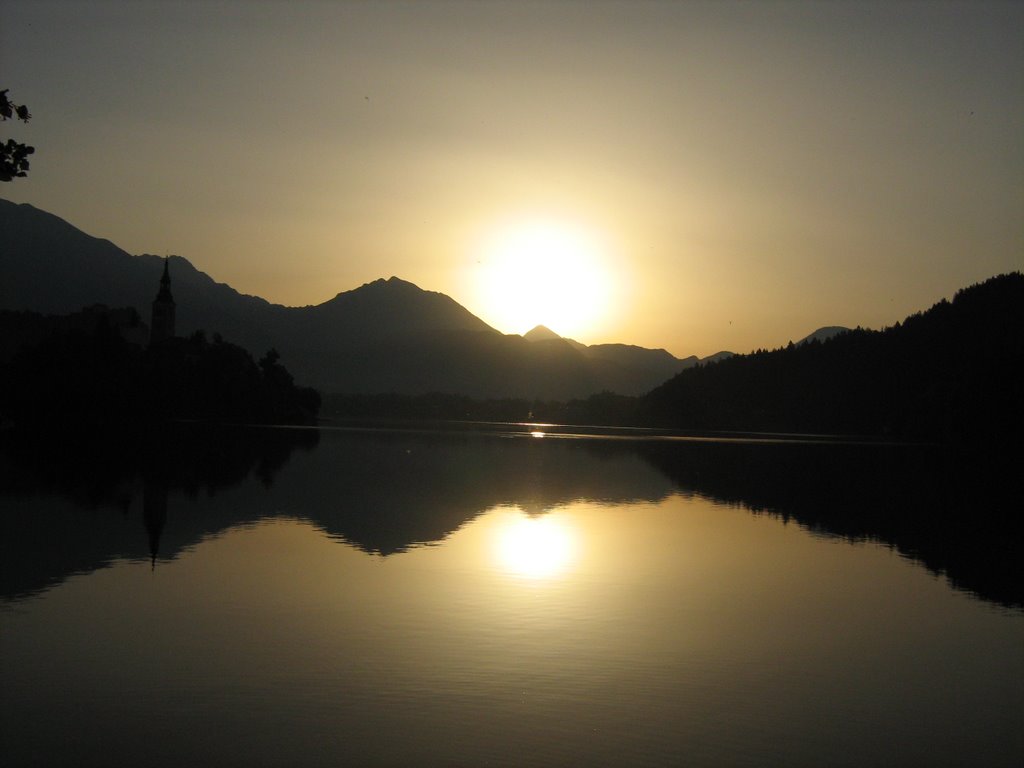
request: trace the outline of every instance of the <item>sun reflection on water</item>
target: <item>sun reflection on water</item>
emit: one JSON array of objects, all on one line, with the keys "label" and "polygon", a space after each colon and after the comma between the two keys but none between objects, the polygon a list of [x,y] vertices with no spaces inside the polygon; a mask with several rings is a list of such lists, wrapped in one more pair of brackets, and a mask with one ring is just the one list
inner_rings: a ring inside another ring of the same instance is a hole
[{"label": "sun reflection on water", "polygon": [[532,580],[550,579],[563,575],[575,563],[578,551],[578,536],[576,531],[563,520],[551,514],[535,517],[528,516],[519,509],[515,508],[509,512],[507,520],[497,527],[494,540],[494,553],[499,567],[511,575]]}]

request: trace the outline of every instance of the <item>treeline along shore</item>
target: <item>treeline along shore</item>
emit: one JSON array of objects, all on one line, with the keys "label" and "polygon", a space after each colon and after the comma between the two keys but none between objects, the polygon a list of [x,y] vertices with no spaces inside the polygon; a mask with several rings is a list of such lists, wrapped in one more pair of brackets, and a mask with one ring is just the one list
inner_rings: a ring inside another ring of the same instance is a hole
[{"label": "treeline along shore", "polygon": [[954,297],[882,330],[852,329],[828,339],[735,356],[686,369],[644,396],[629,397],[607,392],[564,402],[520,399],[478,400],[453,394],[403,395],[330,395],[325,398],[324,417],[346,419],[409,418],[520,421],[701,430],[846,435],[935,442],[1017,444],[1024,417],[1024,274],[1010,273],[961,290]]},{"label": "treeline along shore", "polygon": [[320,410],[320,393],[310,388],[297,385],[273,348],[257,361],[248,351],[215,335],[211,340],[199,331],[186,338],[171,337],[148,345],[139,342],[150,334],[133,308],[111,310],[97,305],[70,316],[46,316],[29,312],[0,312],[0,331],[8,343],[0,352],[0,422],[17,426],[55,425],[122,426],[187,419],[211,421],[275,424],[314,424]]},{"label": "treeline along shore", "polygon": [[316,423],[318,417],[329,420],[469,420],[651,427],[664,429],[842,435],[960,444],[1017,445],[1024,423],[1024,275],[1018,272],[991,278],[883,330],[853,329],[830,338],[734,356],[686,369],[646,394],[635,398],[607,391],[568,401],[515,398],[483,400],[455,393],[413,395],[332,393],[323,397],[314,389],[298,386],[273,349],[257,360],[240,346],[202,332],[146,345],[135,338],[147,332],[134,310],[93,307],[71,316],[55,317],[29,312],[0,311],[0,417],[5,423],[55,421],[106,423],[191,419],[267,423]]}]

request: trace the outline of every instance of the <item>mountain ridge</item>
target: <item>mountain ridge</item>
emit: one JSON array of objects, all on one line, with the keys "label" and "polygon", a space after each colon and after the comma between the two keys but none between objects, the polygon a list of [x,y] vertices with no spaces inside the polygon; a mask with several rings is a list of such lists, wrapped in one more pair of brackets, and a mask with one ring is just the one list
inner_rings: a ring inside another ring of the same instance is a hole
[{"label": "mountain ridge", "polygon": [[[196,268],[183,256],[169,256],[168,260],[178,312],[178,333],[185,336],[201,329],[219,335],[259,355],[274,347],[298,380],[327,392],[420,394],[435,391],[486,397],[569,399],[606,391],[639,396],[699,360],[695,356],[681,360],[667,352],[622,344],[583,345],[560,337],[537,344],[517,335],[503,335],[443,293],[428,291],[392,275],[340,293],[320,304],[293,308],[242,293]],[[52,313],[73,313],[88,305],[132,306],[147,320],[164,260],[154,254],[130,255],[111,242],[88,234],[57,216],[29,205],[0,200],[0,237],[7,247],[0,263],[0,309]]]}]

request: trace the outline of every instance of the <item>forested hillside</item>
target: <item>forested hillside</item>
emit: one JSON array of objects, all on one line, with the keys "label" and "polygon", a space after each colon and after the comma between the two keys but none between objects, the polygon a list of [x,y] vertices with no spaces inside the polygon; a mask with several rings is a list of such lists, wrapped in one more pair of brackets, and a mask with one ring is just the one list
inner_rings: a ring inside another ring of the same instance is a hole
[{"label": "forested hillside", "polygon": [[1020,370],[1024,369],[1024,274],[1011,272],[959,291],[951,301],[942,300],[931,308],[879,332],[857,328],[823,342],[815,341],[771,351],[760,351],[685,370],[641,399],[637,415],[642,422],[687,429],[745,430],[878,435],[910,439],[949,440],[1017,439],[1021,431],[1024,394]]}]

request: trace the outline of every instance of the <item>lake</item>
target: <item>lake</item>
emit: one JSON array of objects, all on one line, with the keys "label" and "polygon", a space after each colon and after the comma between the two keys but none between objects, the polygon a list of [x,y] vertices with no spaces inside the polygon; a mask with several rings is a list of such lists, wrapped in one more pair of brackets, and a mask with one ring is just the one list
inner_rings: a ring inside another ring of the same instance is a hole
[{"label": "lake", "polygon": [[181,425],[164,433],[125,435],[115,442],[80,436],[17,442],[8,432],[0,456],[0,763],[6,766],[422,766],[1021,765],[1024,761],[1024,612],[1018,499],[989,461],[930,448],[735,437],[675,438],[627,430],[601,436],[545,426],[465,425],[460,429],[232,429]]}]

